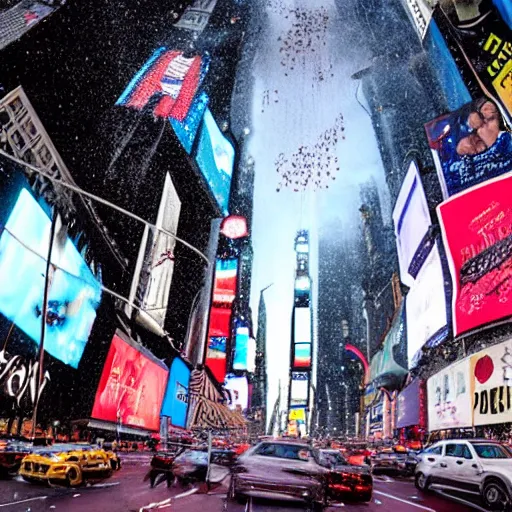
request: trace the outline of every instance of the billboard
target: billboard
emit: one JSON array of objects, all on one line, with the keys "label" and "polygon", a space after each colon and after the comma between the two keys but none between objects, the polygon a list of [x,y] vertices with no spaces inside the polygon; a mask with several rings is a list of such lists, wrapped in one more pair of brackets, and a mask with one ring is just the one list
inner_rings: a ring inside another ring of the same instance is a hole
[{"label": "billboard", "polygon": [[309,368],[311,365],[311,343],[294,343],[294,353],[293,368]]},{"label": "billboard", "polygon": [[235,153],[233,146],[220,130],[215,121],[209,109],[206,109],[204,116],[196,157],[196,161],[203,176],[223,215],[228,215],[228,207]]},{"label": "billboard", "polygon": [[175,358],[171,365],[166,393],[162,404],[161,415],[166,416],[170,419],[170,424],[175,427],[186,428],[187,413],[188,409],[189,395],[190,370],[186,364],[179,358]]},{"label": "billboard", "polygon": [[228,374],[225,378],[224,385],[225,390],[227,391],[230,398],[228,406],[232,410],[236,410],[245,411],[248,407],[249,394],[248,387],[248,382],[246,377],[238,377],[232,374]]},{"label": "billboard", "polygon": [[[21,189],[0,237],[0,311],[38,345],[40,341],[43,299],[45,282],[46,262],[52,221],[27,189]],[[67,365],[77,369],[90,334],[101,298],[101,286],[72,242],[66,237],[63,242],[54,241],[51,261],[44,347],[47,352]]]},{"label": "billboard", "polygon": [[437,4],[438,0],[402,0],[403,3],[421,40],[424,38],[431,20],[434,7]]},{"label": "billboard", "polygon": [[453,288],[452,311],[454,336],[506,317],[512,314],[510,279],[510,269],[512,265],[512,175],[508,174],[475,187],[449,199],[438,206],[438,214],[452,277]]},{"label": "billboard", "polygon": [[420,380],[416,379],[399,393],[398,398],[398,402],[397,404],[398,412],[396,428],[402,428],[416,425],[420,425],[420,400],[421,392],[420,385]]},{"label": "billboard", "polygon": [[427,384],[428,408],[428,419],[429,431],[434,431],[446,429],[468,427],[472,425],[472,404],[470,388],[470,362],[468,357],[450,366],[428,379]]},{"label": "billboard", "polygon": [[249,344],[249,329],[246,327],[239,327],[236,329],[235,346],[235,352],[233,364],[233,370],[248,370]]},{"label": "billboard", "polygon": [[473,399],[472,403],[473,417],[473,424],[477,426],[511,422],[512,413],[512,339],[479,352],[470,357],[470,380]]},{"label": "billboard", "polygon": [[448,330],[447,305],[446,298],[444,276],[438,245],[435,243],[418,273],[414,282],[405,299],[408,355],[408,364],[409,370],[415,366],[415,357],[425,344],[433,338],[441,338],[446,337]]},{"label": "billboard", "polygon": [[134,342],[128,342],[119,331],[113,337],[105,362],[96,394],[91,417],[100,420],[108,421],[158,432],[160,427],[160,413],[168,376],[168,369],[150,353]]},{"label": "billboard", "polygon": [[290,395],[291,405],[298,404],[306,404],[308,399],[309,379],[309,372],[292,372],[291,386]]},{"label": "billboard", "polygon": [[[137,268],[131,291],[131,300],[138,298],[143,312],[138,314],[148,315],[162,329],[166,317],[174,266],[174,250],[177,239],[160,231],[151,229],[146,226],[139,252],[139,263],[142,269]],[[164,187],[157,216],[156,226],[175,234],[178,229],[178,225],[181,208],[181,202],[168,172],[165,178]]]},{"label": "billboard", "polygon": [[196,33],[198,35],[203,32],[207,25],[211,14],[216,5],[217,0],[195,0],[191,5],[187,7],[177,23],[174,24],[174,27]]},{"label": "billboard", "polygon": [[461,70],[467,75],[466,80],[469,89],[479,89],[484,93],[495,100],[510,122],[512,110],[512,40],[510,28],[503,19],[500,13],[491,1],[473,0],[467,0],[453,3],[454,9],[436,9],[434,16]]},{"label": "billboard", "polygon": [[311,311],[309,307],[296,307],[294,310],[294,339],[295,343],[311,343]]},{"label": "billboard", "polygon": [[181,122],[185,120],[199,87],[207,72],[209,64],[209,57],[198,55],[186,57],[183,51],[177,50],[172,50],[162,47],[157,49],[133,79],[115,104],[141,110],[151,106],[155,117],[172,118]]},{"label": "billboard", "polygon": [[237,283],[238,259],[217,259],[216,264],[213,301],[215,303],[231,304],[235,299],[237,288]]},{"label": "billboard", "polygon": [[419,248],[431,225],[431,220],[428,206],[421,180],[418,167],[416,161],[411,161],[408,171],[405,177],[394,208],[393,217],[400,270],[400,276],[403,283],[410,287],[414,281],[415,272],[411,269],[411,265]]},{"label": "billboard", "polygon": [[205,92],[201,92],[195,98],[184,120],[182,122],[172,118],[170,120],[171,125],[177,137],[188,154],[191,154],[194,142],[196,137],[209,101],[209,97]]},{"label": "billboard", "polygon": [[444,198],[446,198],[487,180],[501,175],[512,170],[512,135],[505,130],[504,123],[495,104],[486,99],[480,99],[465,105],[458,110],[429,122],[425,126],[427,136],[433,155]]}]

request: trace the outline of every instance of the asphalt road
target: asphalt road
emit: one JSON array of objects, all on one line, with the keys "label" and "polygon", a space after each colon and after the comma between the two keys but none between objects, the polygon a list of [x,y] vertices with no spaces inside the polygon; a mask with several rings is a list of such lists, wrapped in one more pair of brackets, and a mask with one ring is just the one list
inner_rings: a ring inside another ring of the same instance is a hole
[{"label": "asphalt road", "polygon": [[[200,488],[185,489],[178,487],[168,489],[164,482],[152,490],[144,477],[149,468],[149,463],[142,459],[125,464],[123,468],[106,481],[92,484],[76,489],[67,489],[29,484],[18,478],[0,481],[0,512],[45,512],[49,511],[64,512],[137,512],[152,510],[168,510],[175,512],[291,512],[305,511],[302,505],[294,506],[286,503],[268,502],[253,500],[240,504],[226,500],[227,487],[220,487],[207,494]],[[384,512],[464,512],[474,510],[484,510],[465,502],[458,502],[436,494],[423,494],[416,490],[411,479],[401,479],[382,476],[377,476],[375,480],[373,500],[369,503],[345,503],[329,508],[327,512],[333,512],[342,508],[347,511]]]}]

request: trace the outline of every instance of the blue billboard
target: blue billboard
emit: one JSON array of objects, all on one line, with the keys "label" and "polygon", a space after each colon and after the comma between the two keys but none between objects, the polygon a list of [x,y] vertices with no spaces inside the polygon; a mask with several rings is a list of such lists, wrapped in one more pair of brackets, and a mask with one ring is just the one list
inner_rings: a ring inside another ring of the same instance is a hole
[{"label": "blue billboard", "polygon": [[249,346],[249,329],[246,327],[239,327],[236,329],[235,346],[235,352],[233,364],[233,370],[247,370],[248,366]]},{"label": "blue billboard", "polygon": [[196,161],[203,176],[220,209],[224,215],[228,215],[228,206],[231,184],[235,153],[234,149],[230,142],[226,139],[217,125],[209,109],[206,109],[198,146],[196,157]]},{"label": "blue billboard", "polygon": [[190,370],[186,364],[179,358],[175,358],[171,366],[167,388],[163,402],[161,412],[161,416],[165,416],[169,417],[171,425],[182,428],[186,428],[189,394]]},{"label": "blue billboard", "polygon": [[170,122],[177,137],[188,154],[191,154],[194,142],[196,138],[198,130],[200,126],[209,101],[208,95],[204,92],[197,95],[192,104],[185,119],[181,122],[170,117]]},{"label": "blue billboard", "polygon": [[[37,344],[40,343],[44,288],[45,284],[46,260],[48,251],[51,220],[40,205],[27,189],[21,189],[7,221],[1,232],[0,243],[0,312],[18,327]],[[67,237],[62,241],[54,241],[49,278],[49,294],[46,317],[46,330],[44,347],[47,352],[67,365],[77,368],[90,334],[101,298],[101,286],[72,242]]]}]

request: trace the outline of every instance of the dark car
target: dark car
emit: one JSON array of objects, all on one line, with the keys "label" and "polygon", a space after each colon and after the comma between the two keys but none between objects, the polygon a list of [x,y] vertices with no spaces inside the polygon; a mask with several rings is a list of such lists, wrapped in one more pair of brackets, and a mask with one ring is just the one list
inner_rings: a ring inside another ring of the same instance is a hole
[{"label": "dark car", "polygon": [[23,458],[31,452],[32,446],[28,443],[16,440],[8,440],[0,439],[0,477],[15,476],[18,472]]},{"label": "dark car", "polygon": [[326,479],[326,492],[328,501],[334,502],[338,502],[346,499],[350,499],[367,502],[372,499],[373,485],[373,480],[369,466],[350,465],[338,450],[326,449],[321,449],[315,453],[318,463],[329,470]]},{"label": "dark car", "polygon": [[371,466],[374,474],[381,473],[406,474],[407,469],[408,451],[404,447],[396,446],[394,447],[387,447],[378,451],[371,456]]},{"label": "dark car", "polygon": [[229,497],[233,499],[240,500],[248,496],[258,498],[305,502],[310,506],[317,509],[323,509],[327,499],[325,483],[330,470],[321,466],[315,458],[312,449],[306,444],[296,441],[286,441],[282,439],[262,442],[251,448],[238,458],[237,463],[233,466]]}]

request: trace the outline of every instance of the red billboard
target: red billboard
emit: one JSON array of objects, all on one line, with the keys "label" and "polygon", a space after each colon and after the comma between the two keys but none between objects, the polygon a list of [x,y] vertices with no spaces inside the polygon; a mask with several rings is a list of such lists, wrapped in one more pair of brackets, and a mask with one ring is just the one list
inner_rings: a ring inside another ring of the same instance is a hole
[{"label": "red billboard", "polygon": [[491,180],[452,197],[437,207],[452,277],[454,290],[452,305],[454,336],[506,317],[512,314],[512,288],[510,284],[512,275],[512,176],[509,172],[506,176]]},{"label": "red billboard", "polygon": [[96,419],[113,422],[155,431],[159,431],[159,417],[169,372],[167,368],[149,353],[145,354],[140,348],[135,348],[135,343],[126,341],[121,336],[119,330],[114,336],[106,359],[96,394],[91,416]]}]

